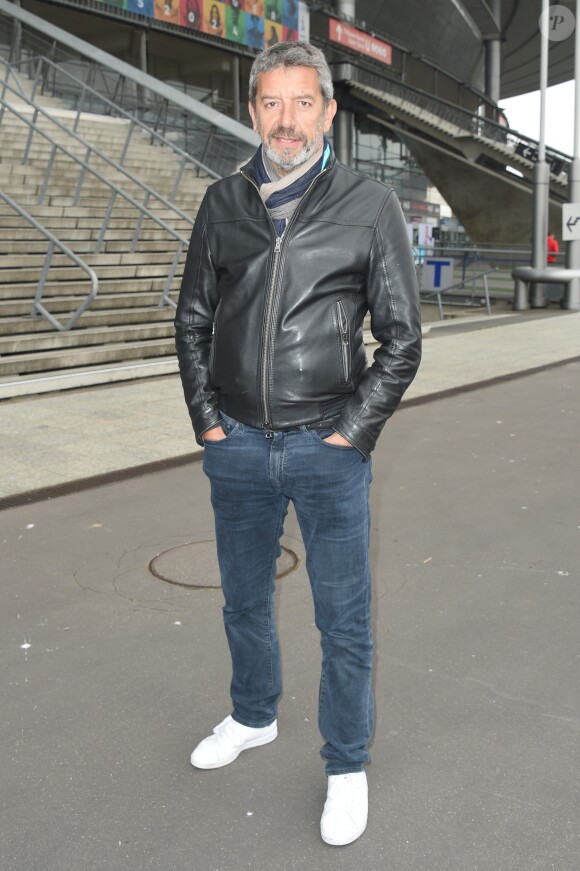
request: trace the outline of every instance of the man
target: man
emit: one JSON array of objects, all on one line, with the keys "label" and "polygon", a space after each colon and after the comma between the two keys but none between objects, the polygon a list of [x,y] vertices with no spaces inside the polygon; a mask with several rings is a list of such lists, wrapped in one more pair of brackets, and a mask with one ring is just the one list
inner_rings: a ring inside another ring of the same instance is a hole
[{"label": "man", "polygon": [[[192,753],[192,765],[206,770],[230,764],[243,750],[268,743],[277,737],[277,704],[281,690],[278,647],[273,604],[276,559],[289,500],[294,503],[303,538],[322,649],[319,718],[329,788],[320,827],[323,840],[332,845],[349,844],[361,835],[367,823],[367,783],[365,769],[373,726],[368,499],[371,476],[370,454],[386,420],[394,411],[419,365],[421,338],[415,272],[404,219],[392,190],[337,163],[325,138],[336,111],[330,71],[321,51],[306,43],[280,42],[257,57],[251,70],[249,111],[263,143],[252,160],[238,173],[209,187],[192,234],[176,318],[176,342],[185,397],[198,441],[204,445],[204,470],[210,480],[224,601],[224,622],[232,660],[232,712]],[[369,368],[363,343],[363,320],[368,310],[378,347]]]}]

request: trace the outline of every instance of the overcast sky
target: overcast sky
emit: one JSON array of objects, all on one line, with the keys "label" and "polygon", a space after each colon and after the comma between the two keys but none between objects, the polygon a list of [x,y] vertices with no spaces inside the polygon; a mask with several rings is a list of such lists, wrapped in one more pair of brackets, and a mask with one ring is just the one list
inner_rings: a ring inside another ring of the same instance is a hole
[{"label": "overcast sky", "polygon": [[[546,117],[546,144],[572,156],[574,143],[574,82],[570,81],[547,89]],[[534,139],[539,140],[540,92],[536,92],[500,101],[500,105],[506,113],[510,127]]]}]

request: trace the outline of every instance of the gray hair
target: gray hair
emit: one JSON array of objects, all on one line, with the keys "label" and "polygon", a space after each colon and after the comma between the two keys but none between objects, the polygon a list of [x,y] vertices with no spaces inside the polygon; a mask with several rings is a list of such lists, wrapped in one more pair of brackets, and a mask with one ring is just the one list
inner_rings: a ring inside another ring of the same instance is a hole
[{"label": "gray hair", "polygon": [[310,67],[316,69],[325,109],[333,97],[333,86],[331,72],[323,52],[309,43],[283,41],[277,43],[260,53],[255,59],[251,68],[249,80],[249,101],[255,108],[259,76],[280,67]]}]

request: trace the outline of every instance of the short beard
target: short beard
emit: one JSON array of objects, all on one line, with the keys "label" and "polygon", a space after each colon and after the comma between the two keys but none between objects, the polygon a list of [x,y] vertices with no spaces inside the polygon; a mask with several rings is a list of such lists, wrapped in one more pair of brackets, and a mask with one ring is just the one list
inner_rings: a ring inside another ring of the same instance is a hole
[{"label": "short beard", "polygon": [[[314,153],[322,148],[323,140],[323,129],[324,119],[321,118],[316,131],[315,136],[309,143],[303,135],[298,136],[293,129],[280,127],[277,128],[269,134],[266,142],[263,141],[263,147],[266,154],[271,162],[285,172],[289,172],[307,162]],[[299,138],[303,141],[303,148],[296,154],[289,154],[275,152],[272,142],[275,137],[280,135]]]}]

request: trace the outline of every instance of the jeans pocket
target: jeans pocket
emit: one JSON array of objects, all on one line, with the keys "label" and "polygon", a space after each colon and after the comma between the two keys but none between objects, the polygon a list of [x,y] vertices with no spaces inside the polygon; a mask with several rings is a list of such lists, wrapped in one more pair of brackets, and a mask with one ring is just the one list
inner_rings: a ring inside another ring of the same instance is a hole
[{"label": "jeans pocket", "polygon": [[207,440],[203,439],[204,445],[217,446],[226,442],[230,441],[231,437],[239,430],[240,426],[239,422],[234,419],[229,417],[220,410],[221,425],[225,434],[225,438],[216,440]]},{"label": "jeans pocket", "polygon": [[309,431],[316,441],[320,443],[324,448],[345,451],[349,451],[356,450],[353,445],[346,446],[334,444],[324,441],[328,437],[336,433],[336,429],[331,428],[327,429],[313,429]]}]

